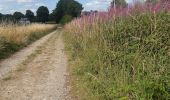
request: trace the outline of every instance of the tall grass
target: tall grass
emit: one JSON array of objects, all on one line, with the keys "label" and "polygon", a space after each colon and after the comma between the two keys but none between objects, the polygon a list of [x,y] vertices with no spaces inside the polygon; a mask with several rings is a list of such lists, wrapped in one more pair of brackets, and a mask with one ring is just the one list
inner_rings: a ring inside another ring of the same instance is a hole
[{"label": "tall grass", "polygon": [[79,92],[82,88],[83,95],[78,94],[78,99],[105,100],[139,100],[168,100],[170,97],[170,3],[165,3],[167,4],[159,3],[155,5],[138,5],[128,9],[126,8],[118,8],[117,10],[111,9],[106,13],[101,13],[83,17],[75,20],[65,26],[65,32],[66,50],[69,51],[71,61],[70,65],[73,69],[73,76],[79,79],[72,80],[77,88]]},{"label": "tall grass", "polygon": [[0,26],[0,59],[4,58],[8,56],[18,50],[25,46],[26,46],[36,40],[40,38],[51,31],[55,29],[56,29],[56,25],[44,24],[35,24],[25,25],[21,25],[9,23],[1,23]]}]

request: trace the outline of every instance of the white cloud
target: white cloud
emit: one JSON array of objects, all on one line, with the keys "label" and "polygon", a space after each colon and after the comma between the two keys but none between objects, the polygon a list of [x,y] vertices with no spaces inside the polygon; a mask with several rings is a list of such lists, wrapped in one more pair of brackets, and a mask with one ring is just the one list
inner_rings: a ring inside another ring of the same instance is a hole
[{"label": "white cloud", "polygon": [[24,3],[33,2],[33,0],[15,0],[19,3]]},{"label": "white cloud", "polygon": [[4,9],[2,5],[0,5],[0,11],[2,11]]},{"label": "white cloud", "polygon": [[0,11],[4,10],[2,9],[4,8],[0,7]]},{"label": "white cloud", "polygon": [[5,0],[8,2],[12,2],[23,3],[34,2],[36,0]]},{"label": "white cloud", "polygon": [[9,14],[12,14],[16,11],[12,9],[8,11],[11,13]]},{"label": "white cloud", "polygon": [[43,3],[36,3],[35,6],[39,7],[40,6],[47,6]]},{"label": "white cloud", "polygon": [[83,10],[97,10],[104,11],[102,10],[106,11],[108,7],[108,5],[109,7],[112,0],[92,0],[94,1],[90,1],[85,4],[84,3],[84,7],[85,9]]},{"label": "white cloud", "polygon": [[28,4],[24,5],[24,6],[29,8],[33,6],[32,4]]},{"label": "white cloud", "polygon": [[[90,11],[88,10],[93,10],[106,11],[110,5],[110,3],[114,0],[89,0],[88,2],[84,4],[84,10]],[[147,0],[126,0],[127,3],[133,3],[133,1],[138,1],[143,2]]]},{"label": "white cloud", "polygon": [[31,11],[35,13],[36,11],[36,9],[30,9]]}]

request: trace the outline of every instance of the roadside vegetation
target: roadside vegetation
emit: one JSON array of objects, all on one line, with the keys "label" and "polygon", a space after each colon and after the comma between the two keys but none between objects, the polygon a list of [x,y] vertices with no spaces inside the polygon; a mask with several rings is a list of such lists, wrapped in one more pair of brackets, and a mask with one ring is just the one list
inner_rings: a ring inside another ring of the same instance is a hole
[{"label": "roadside vegetation", "polygon": [[35,24],[25,25],[21,25],[9,23],[8,24],[6,23],[1,23],[0,26],[0,59],[6,58],[7,57],[17,51],[33,42],[38,39],[52,31],[56,29],[57,26],[54,24],[55,25],[45,24]]},{"label": "roadside vegetation", "polygon": [[73,21],[65,26],[64,34],[66,46],[66,51],[69,53],[70,67],[73,77],[73,91],[77,96],[78,100],[82,99],[91,100],[118,100],[116,99],[125,100],[168,100],[170,97],[170,30],[170,2],[162,3],[161,2],[156,4],[137,5],[128,9],[128,8],[117,7],[116,9],[111,9],[107,12],[93,14],[79,18]]}]

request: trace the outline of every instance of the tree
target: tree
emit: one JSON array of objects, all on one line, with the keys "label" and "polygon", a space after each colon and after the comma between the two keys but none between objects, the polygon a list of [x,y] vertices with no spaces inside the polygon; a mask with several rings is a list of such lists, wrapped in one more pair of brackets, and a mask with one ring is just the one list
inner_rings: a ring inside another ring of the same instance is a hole
[{"label": "tree", "polygon": [[3,15],[4,14],[0,13],[0,23],[2,21]]},{"label": "tree", "polygon": [[54,11],[55,15],[56,13],[56,22],[60,22],[61,20],[65,15],[70,16],[73,18],[76,17],[80,16],[81,12],[83,9],[82,4],[81,4],[78,2],[74,0],[60,0],[57,5],[55,10]]},{"label": "tree", "polygon": [[25,16],[32,22],[34,18],[34,13],[30,10],[26,10],[26,15]]},{"label": "tree", "polygon": [[64,24],[71,21],[72,20],[72,16],[68,15],[64,15],[61,20],[60,23],[63,24]]},{"label": "tree", "polygon": [[46,23],[44,22],[48,21],[49,13],[49,11],[47,7],[43,6],[39,7],[36,13],[37,13],[37,18],[39,22],[41,22]]},{"label": "tree", "polygon": [[49,17],[49,21],[54,21],[55,23],[56,17],[54,11],[51,13],[50,13]]},{"label": "tree", "polygon": [[21,19],[23,17],[25,17],[23,16],[25,15],[20,12],[14,12],[13,17],[17,20]]},{"label": "tree", "polygon": [[4,14],[0,13],[0,20],[2,20],[3,15]]},{"label": "tree", "polygon": [[1,14],[0,12],[0,18],[4,17],[3,16],[2,12]]},{"label": "tree", "polygon": [[17,20],[13,17],[14,16],[10,14],[6,14],[2,16],[2,20],[8,21],[11,22],[15,22]]},{"label": "tree", "polygon": [[114,7],[115,4],[115,7],[127,7],[127,3],[126,0],[114,0],[111,2],[111,6]]}]

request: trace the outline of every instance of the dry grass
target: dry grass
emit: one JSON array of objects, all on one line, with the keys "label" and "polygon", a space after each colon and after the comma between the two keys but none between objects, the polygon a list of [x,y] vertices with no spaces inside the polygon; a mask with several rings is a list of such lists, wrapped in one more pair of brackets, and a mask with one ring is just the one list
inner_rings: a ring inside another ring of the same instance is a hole
[{"label": "dry grass", "polygon": [[10,23],[10,24],[8,24],[4,23],[0,24],[0,59],[4,58],[4,57],[8,56],[12,53],[16,51],[38,39],[55,29],[56,29],[56,25],[52,24],[54,25],[48,24],[37,24],[23,25],[19,25]]},{"label": "dry grass", "polygon": [[31,34],[39,33],[41,32],[45,32],[45,31],[53,29],[55,26],[56,25],[44,24],[34,24],[21,26],[13,24],[9,24],[7,25],[0,25],[0,37],[2,37],[6,39],[6,40],[10,42],[21,43],[27,40]]}]

